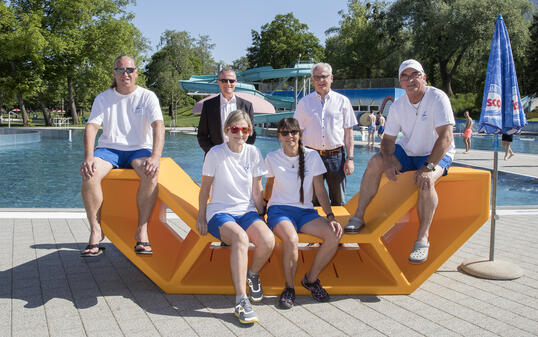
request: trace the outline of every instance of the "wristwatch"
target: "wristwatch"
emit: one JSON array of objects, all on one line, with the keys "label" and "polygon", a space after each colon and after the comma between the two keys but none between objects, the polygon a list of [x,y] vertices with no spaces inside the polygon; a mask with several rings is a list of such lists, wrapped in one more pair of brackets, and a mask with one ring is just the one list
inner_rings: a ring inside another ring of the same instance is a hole
[{"label": "wristwatch", "polygon": [[435,164],[427,162],[426,163],[425,161],[424,166],[431,171],[435,171]]},{"label": "wristwatch", "polygon": [[349,156],[348,155],[347,160],[352,160],[355,158],[353,156]]}]

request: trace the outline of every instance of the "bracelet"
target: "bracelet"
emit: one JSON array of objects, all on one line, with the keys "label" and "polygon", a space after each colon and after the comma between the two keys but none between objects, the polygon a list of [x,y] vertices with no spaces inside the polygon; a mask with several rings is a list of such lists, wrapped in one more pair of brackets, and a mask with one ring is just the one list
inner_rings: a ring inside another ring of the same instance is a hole
[{"label": "bracelet", "polygon": [[330,215],[331,216],[334,218],[334,214],[335,213],[331,212],[327,214],[326,216],[328,219]]}]

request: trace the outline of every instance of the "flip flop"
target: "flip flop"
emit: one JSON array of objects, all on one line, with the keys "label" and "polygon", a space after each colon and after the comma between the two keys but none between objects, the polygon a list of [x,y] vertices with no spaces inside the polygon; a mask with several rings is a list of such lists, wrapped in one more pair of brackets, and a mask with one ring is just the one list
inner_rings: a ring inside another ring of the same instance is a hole
[{"label": "flip flop", "polygon": [[[85,251],[81,252],[81,257],[95,257],[101,255],[105,249],[105,247],[101,247],[100,244],[88,244],[84,250],[88,250],[89,251],[85,253],[83,252]],[[93,254],[90,250],[95,249],[93,248],[98,248],[98,251],[94,253]]]},{"label": "flip flop", "polygon": [[419,241],[415,241],[413,249],[409,256],[409,262],[412,264],[420,264],[426,261],[428,257],[429,246],[430,246],[429,242],[424,243],[424,242]]},{"label": "flip flop", "polygon": [[356,234],[364,227],[365,223],[364,221],[357,217],[351,217],[348,222],[348,223],[344,228],[344,232],[350,234]]},{"label": "flip flop", "polygon": [[151,248],[151,245],[148,243],[150,242],[143,242],[137,241],[136,246],[135,244],[134,250],[136,254],[145,255],[152,255],[154,251],[150,250],[149,251],[144,248],[140,249],[141,248],[137,249],[138,246],[149,247]]}]

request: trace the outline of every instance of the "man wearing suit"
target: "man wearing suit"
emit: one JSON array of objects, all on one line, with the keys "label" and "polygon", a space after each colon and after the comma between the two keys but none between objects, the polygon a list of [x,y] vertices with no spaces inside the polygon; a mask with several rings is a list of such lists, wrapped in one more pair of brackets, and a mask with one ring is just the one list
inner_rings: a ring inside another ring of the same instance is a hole
[{"label": "man wearing suit", "polygon": [[[227,140],[223,130],[223,126],[226,119],[231,112],[237,110],[242,110],[248,113],[253,123],[253,108],[251,103],[234,95],[234,90],[237,81],[235,71],[231,68],[227,67],[218,72],[218,84],[220,88],[220,94],[214,98],[204,101],[202,109],[201,116],[198,127],[197,137],[200,146],[206,154],[214,145],[221,144]],[[247,139],[247,143],[253,144],[257,135],[253,129],[253,134]]]}]

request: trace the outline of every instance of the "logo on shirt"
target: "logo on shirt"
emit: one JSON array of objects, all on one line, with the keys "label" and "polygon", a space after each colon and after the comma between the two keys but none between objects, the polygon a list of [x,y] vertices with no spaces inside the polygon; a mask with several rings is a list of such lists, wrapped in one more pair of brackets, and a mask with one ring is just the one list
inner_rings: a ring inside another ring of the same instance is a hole
[{"label": "logo on shirt", "polygon": [[143,112],[144,110],[142,105],[138,105],[135,110],[135,114],[143,114]]},{"label": "logo on shirt", "polygon": [[421,120],[426,120],[428,118],[427,113],[427,111],[424,111],[421,116]]}]

